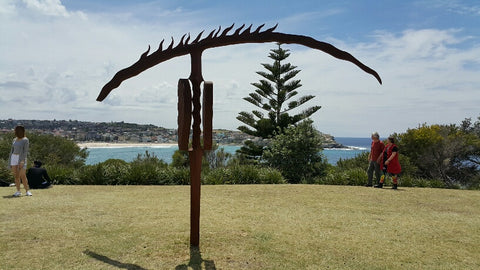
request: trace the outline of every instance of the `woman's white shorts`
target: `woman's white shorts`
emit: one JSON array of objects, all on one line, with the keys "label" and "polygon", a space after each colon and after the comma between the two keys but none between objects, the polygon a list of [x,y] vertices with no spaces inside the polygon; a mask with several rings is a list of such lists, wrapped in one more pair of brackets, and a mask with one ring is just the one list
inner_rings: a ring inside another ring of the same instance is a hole
[{"label": "woman's white shorts", "polygon": [[[12,154],[12,156],[10,158],[10,166],[16,166],[20,165],[20,155],[16,154]],[[23,162],[23,168],[27,169],[27,163],[26,159],[24,164]]]},{"label": "woman's white shorts", "polygon": [[[20,162],[19,157],[19,155],[17,154],[13,154],[11,155],[10,164],[12,166],[18,166]],[[23,167],[26,168],[27,164],[26,160]]]},{"label": "woman's white shorts", "polygon": [[10,164],[11,166],[15,166],[19,165],[19,155],[17,154],[13,154],[11,155]]}]

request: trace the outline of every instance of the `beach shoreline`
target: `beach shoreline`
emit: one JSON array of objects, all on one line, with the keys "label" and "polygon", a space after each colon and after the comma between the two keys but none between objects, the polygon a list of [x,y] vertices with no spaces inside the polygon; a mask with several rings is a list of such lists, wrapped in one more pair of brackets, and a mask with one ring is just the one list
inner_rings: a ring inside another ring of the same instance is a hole
[{"label": "beach shoreline", "polygon": [[145,143],[115,142],[77,142],[77,145],[81,148],[113,148],[134,147],[170,147],[177,146],[177,143]]}]

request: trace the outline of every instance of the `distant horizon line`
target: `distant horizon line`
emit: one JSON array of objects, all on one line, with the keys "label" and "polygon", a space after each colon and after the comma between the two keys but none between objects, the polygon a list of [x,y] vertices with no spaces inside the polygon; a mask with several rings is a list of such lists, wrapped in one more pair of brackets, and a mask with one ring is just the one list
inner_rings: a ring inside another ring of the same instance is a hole
[{"label": "distant horizon line", "polygon": [[[171,128],[157,125],[149,123],[139,123],[120,121],[112,121],[108,122],[104,121],[97,121],[79,120],[67,119],[69,120],[61,119],[51,119],[53,120],[47,119],[19,119],[10,118],[6,119],[0,119],[0,123],[2,121],[49,121],[53,122],[57,121],[58,122],[62,121],[69,122],[75,121],[79,122],[92,123],[123,123],[127,124],[144,125],[149,125],[161,128],[170,129],[176,130],[178,128]],[[338,136],[327,133],[325,133],[319,130],[321,132],[332,136],[335,138],[357,138],[361,139],[368,138],[370,137],[347,136]],[[234,129],[236,130],[225,128],[213,128],[213,130],[224,130],[238,132],[242,133],[241,131]],[[16,123],[21,125],[23,123]]]}]

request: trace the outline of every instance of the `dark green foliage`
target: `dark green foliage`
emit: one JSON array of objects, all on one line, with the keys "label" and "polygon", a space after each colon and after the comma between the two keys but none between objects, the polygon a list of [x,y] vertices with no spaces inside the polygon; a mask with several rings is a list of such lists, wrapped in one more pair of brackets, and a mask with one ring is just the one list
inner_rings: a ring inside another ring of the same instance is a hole
[{"label": "dark green foliage", "polygon": [[130,164],[122,160],[114,159],[110,159],[98,164],[84,166],[79,170],[78,175],[78,184],[101,185],[127,185],[131,183],[127,177],[130,171]]},{"label": "dark green foliage", "polygon": [[280,172],[280,171],[267,167],[256,166],[252,165],[238,165],[240,166],[222,167],[211,170],[208,174],[203,175],[202,184],[220,185],[218,184],[282,184],[287,183]]},{"label": "dark green foliage", "polygon": [[5,164],[7,164],[9,154],[10,154],[13,138],[16,136],[12,133],[4,134],[0,135],[0,159],[5,160]]},{"label": "dark green foliage", "polygon": [[367,181],[367,174],[365,168],[359,168],[341,169],[333,169],[329,171],[326,175],[321,176],[314,179],[314,183],[318,184],[333,185],[344,185],[359,186],[364,185]]},{"label": "dark green foliage", "polygon": [[348,169],[359,168],[363,168],[367,169],[369,164],[368,161],[369,152],[364,152],[362,153],[357,155],[353,158],[348,159],[344,159],[340,158],[337,162],[336,166],[340,169]]},{"label": "dark green foliage", "polygon": [[59,165],[78,167],[83,165],[88,154],[86,149],[82,149],[73,141],[60,137],[51,135],[31,133],[33,134],[27,134],[30,141],[30,157],[31,161],[36,160],[41,160],[44,164]]},{"label": "dark green foliage", "polygon": [[145,155],[138,155],[136,159],[130,163],[131,166],[129,174],[129,178],[133,183],[141,185],[150,185],[155,184],[161,182],[165,183],[169,181],[163,178],[160,174],[160,172],[169,166],[163,161],[159,159],[154,155],[152,155],[146,151]]},{"label": "dark green foliage", "polygon": [[59,165],[51,166],[53,165],[47,165],[45,166],[44,166],[48,173],[52,181],[52,184],[57,185],[55,184],[66,185],[74,185],[79,184],[79,181],[78,176],[80,173],[81,169],[72,167],[71,166]]},{"label": "dark green foliage", "polygon": [[230,184],[259,184],[260,182],[260,175],[259,171],[256,166],[252,165],[247,165],[243,166],[239,166],[231,168],[230,172],[231,176]]},{"label": "dark green foliage", "polygon": [[238,156],[236,158],[243,164],[258,164],[259,161],[263,153],[264,148],[265,146],[264,145],[257,142],[257,143],[254,142],[250,140],[246,140],[248,141],[245,141],[243,146],[238,150],[237,151]]},{"label": "dark green foliage", "polygon": [[14,180],[13,175],[9,169],[8,168],[8,160],[0,159],[0,180],[1,180],[8,183],[13,183]]},{"label": "dark green foliage", "polygon": [[204,157],[205,161],[207,162],[210,169],[218,168],[227,166],[229,159],[233,158],[232,157],[232,154],[225,152],[223,148],[219,148],[217,143],[212,147],[212,151],[206,151]]},{"label": "dark green foliage", "polygon": [[454,187],[459,185],[468,188],[472,188],[479,185],[478,181],[480,172],[480,138],[477,133],[480,125],[480,119],[476,122],[472,124],[470,119],[465,119],[460,126],[454,125],[434,125],[428,126],[424,124],[415,129],[408,129],[406,133],[396,135],[401,152],[409,158],[412,164],[419,168],[413,175],[417,177],[431,179],[442,179],[446,187]]},{"label": "dark green foliage", "polygon": [[268,165],[281,171],[283,176],[287,179],[289,183],[299,183],[306,182],[315,177],[324,175],[327,167],[327,163],[320,151],[322,150],[322,143],[320,135],[314,128],[310,119],[308,119],[295,126],[291,126],[285,129],[284,133],[278,135],[272,139],[269,146],[264,152],[262,157]]},{"label": "dark green foliage", "polygon": [[[295,100],[291,100],[298,95],[297,89],[302,86],[299,80],[292,80],[300,71],[294,66],[289,63],[284,64],[282,61],[289,57],[288,50],[282,49],[280,43],[277,48],[270,51],[269,58],[274,60],[273,64],[261,64],[268,72],[257,71],[257,74],[264,78],[258,82],[252,84],[255,88],[255,92],[251,93],[243,99],[260,109],[250,112],[240,112],[237,117],[244,125],[238,127],[239,130],[247,134],[265,139],[271,138],[284,131],[288,126],[296,124],[309,117],[321,108],[320,106],[314,106],[292,116],[288,113],[315,97],[310,95],[300,97]],[[238,152],[249,157],[251,159],[258,159],[262,155],[263,145],[257,145],[253,141],[240,148]]]},{"label": "dark green foliage", "polygon": [[176,150],[172,156],[172,162],[170,165],[175,168],[185,168],[189,167],[189,156],[188,151],[184,151]]},{"label": "dark green foliage", "polygon": [[[30,142],[28,161],[28,167],[32,164],[34,160],[41,160],[46,165],[60,165],[78,167],[83,165],[88,154],[87,149],[82,149],[73,141],[60,137],[47,134],[29,133],[28,130],[26,135]],[[4,158],[7,159],[11,149],[12,142],[15,137],[14,133],[8,133],[0,136],[0,158]]]},{"label": "dark green foliage", "polygon": [[139,156],[136,160],[129,163],[122,160],[114,159],[110,159],[104,162],[93,165],[86,165],[75,171],[68,168],[52,169],[48,169],[49,173],[55,184],[101,185],[189,185],[189,170],[185,168],[179,168],[169,167],[162,161],[146,152],[146,154]]}]

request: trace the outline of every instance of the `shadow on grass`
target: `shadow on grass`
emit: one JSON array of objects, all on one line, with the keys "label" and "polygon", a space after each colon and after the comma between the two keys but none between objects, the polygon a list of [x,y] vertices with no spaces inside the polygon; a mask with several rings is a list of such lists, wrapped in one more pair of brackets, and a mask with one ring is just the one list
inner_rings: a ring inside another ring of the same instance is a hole
[{"label": "shadow on grass", "polygon": [[190,249],[190,259],[188,263],[188,265],[184,264],[176,266],[175,270],[188,270],[190,266],[193,270],[201,270],[202,268],[202,263],[204,263],[204,269],[207,270],[216,270],[216,268],[215,264],[213,260],[203,260],[201,256],[201,253],[198,247],[195,247],[191,246]]},{"label": "shadow on grass", "polygon": [[103,262],[110,265],[114,266],[118,268],[130,270],[147,270],[135,264],[133,264],[124,263],[108,258],[107,256],[101,255],[91,251],[87,250],[86,249],[83,253],[93,258]]},{"label": "shadow on grass", "polygon": [[26,197],[24,196],[18,196],[18,197],[11,195],[6,195],[2,197],[5,199],[17,199],[22,197]]}]

